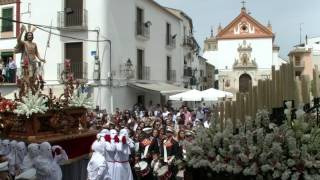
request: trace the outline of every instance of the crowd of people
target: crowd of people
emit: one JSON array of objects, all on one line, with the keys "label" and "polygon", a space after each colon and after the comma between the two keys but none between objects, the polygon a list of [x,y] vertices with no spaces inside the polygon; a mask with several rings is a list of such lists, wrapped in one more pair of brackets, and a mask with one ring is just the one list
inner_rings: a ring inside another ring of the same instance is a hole
[{"label": "crowd of people", "polygon": [[[132,110],[127,110],[121,111],[117,109],[115,114],[111,115],[95,112],[89,113],[87,122],[91,127],[99,132],[91,147],[92,154],[89,162],[87,166],[87,180],[103,180],[158,179],[162,180],[171,179],[188,179],[188,171],[185,170],[186,166],[186,144],[192,142],[199,126],[209,127],[213,113],[204,103],[194,111],[183,105],[178,111],[168,107],[153,106],[151,102],[149,107],[145,108],[140,105],[136,105]],[[25,179],[62,180],[61,166],[68,158],[67,153],[59,146],[51,146],[47,141],[40,144],[31,144],[27,145],[23,142],[11,141],[6,139],[0,141],[0,178]]]},{"label": "crowd of people", "polygon": [[199,126],[209,127],[211,122],[212,112],[203,104],[194,111],[190,110],[187,106],[183,106],[176,111],[172,108],[157,105],[153,106],[151,102],[148,108],[137,105],[131,110],[120,111],[117,107],[115,114],[111,116],[92,113],[88,118],[88,122],[92,122],[91,127],[100,130],[97,136],[97,139],[92,146],[93,155],[88,165],[88,180],[109,179],[117,180],[124,179],[186,179],[187,173],[185,170],[186,150],[186,144],[193,141],[196,131]]},{"label": "crowd of people", "polygon": [[17,67],[15,61],[12,57],[9,57],[8,59],[8,63],[4,63],[6,62],[1,59],[0,60],[0,83],[16,83],[16,79]]}]

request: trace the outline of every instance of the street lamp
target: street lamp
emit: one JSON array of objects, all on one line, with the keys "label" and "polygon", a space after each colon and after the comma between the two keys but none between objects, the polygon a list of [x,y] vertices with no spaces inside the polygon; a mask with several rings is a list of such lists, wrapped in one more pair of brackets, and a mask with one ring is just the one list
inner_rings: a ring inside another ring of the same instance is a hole
[{"label": "street lamp", "polygon": [[125,62],[127,63],[124,63],[124,68],[122,69],[121,70],[128,80],[132,75],[132,71],[133,71],[132,69],[133,65],[130,58],[127,58],[129,59]]}]

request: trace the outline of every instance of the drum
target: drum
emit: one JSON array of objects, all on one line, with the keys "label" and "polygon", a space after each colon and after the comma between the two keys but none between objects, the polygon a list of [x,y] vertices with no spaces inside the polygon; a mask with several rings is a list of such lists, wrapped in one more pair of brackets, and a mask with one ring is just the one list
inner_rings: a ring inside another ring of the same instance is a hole
[{"label": "drum", "polygon": [[164,166],[163,166],[157,170],[157,175],[160,180],[168,180],[172,175],[173,174],[169,171],[169,167],[166,165]]},{"label": "drum", "polygon": [[179,170],[176,176],[176,180],[184,180],[184,170]]},{"label": "drum", "polygon": [[14,178],[17,179],[31,180],[35,180],[36,178],[36,169],[32,168],[30,169],[29,169],[23,172]]},{"label": "drum", "polygon": [[141,162],[136,163],[134,167],[135,170],[138,176],[143,177],[149,174],[150,170],[149,166],[148,168],[148,163],[144,161],[139,161]]}]

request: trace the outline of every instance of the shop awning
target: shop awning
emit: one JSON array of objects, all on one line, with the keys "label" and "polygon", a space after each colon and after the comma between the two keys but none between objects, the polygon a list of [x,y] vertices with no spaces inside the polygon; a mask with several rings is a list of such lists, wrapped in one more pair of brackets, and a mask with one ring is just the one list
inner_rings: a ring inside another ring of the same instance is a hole
[{"label": "shop awning", "polygon": [[182,87],[176,86],[171,84],[159,82],[133,82],[135,83],[130,83],[128,84],[129,86],[130,87],[142,90],[143,91],[150,91],[157,92],[164,95],[169,94],[173,94],[187,91],[189,90]]}]

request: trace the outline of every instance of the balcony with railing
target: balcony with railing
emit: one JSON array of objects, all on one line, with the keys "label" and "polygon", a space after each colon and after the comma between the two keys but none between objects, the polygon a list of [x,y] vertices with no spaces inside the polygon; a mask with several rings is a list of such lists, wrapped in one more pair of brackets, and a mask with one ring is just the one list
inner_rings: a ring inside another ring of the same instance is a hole
[{"label": "balcony with railing", "polygon": [[148,23],[140,23],[136,22],[136,37],[143,40],[146,40],[150,39],[150,27]]},{"label": "balcony with railing", "polygon": [[137,68],[137,80],[150,80],[150,67],[148,66],[144,66],[141,68]]},{"label": "balcony with railing", "polygon": [[58,14],[58,27],[62,29],[65,28],[75,28],[84,30],[88,29],[88,13],[86,9],[78,9],[66,8],[65,11],[59,11]]},{"label": "balcony with railing", "polygon": [[183,46],[188,47],[189,47],[193,48],[194,44],[192,37],[188,36],[184,36],[183,42]]},{"label": "balcony with railing", "polygon": [[[88,64],[85,62],[81,62],[77,63],[71,63],[71,71],[73,74],[73,79],[83,82],[87,82],[88,80]],[[64,63],[58,63],[57,66],[57,76],[58,78],[61,82],[67,78],[66,76],[66,72]]]},{"label": "balcony with railing", "polygon": [[169,35],[169,37],[166,37],[166,46],[168,49],[172,49],[176,48],[176,35],[172,36],[174,35]]},{"label": "balcony with railing", "polygon": [[176,82],[176,70],[171,70],[167,71],[167,81],[170,82]]},{"label": "balcony with railing", "polygon": [[187,77],[191,77],[192,75],[192,68],[190,67],[186,67],[188,66],[184,67],[184,76]]}]

